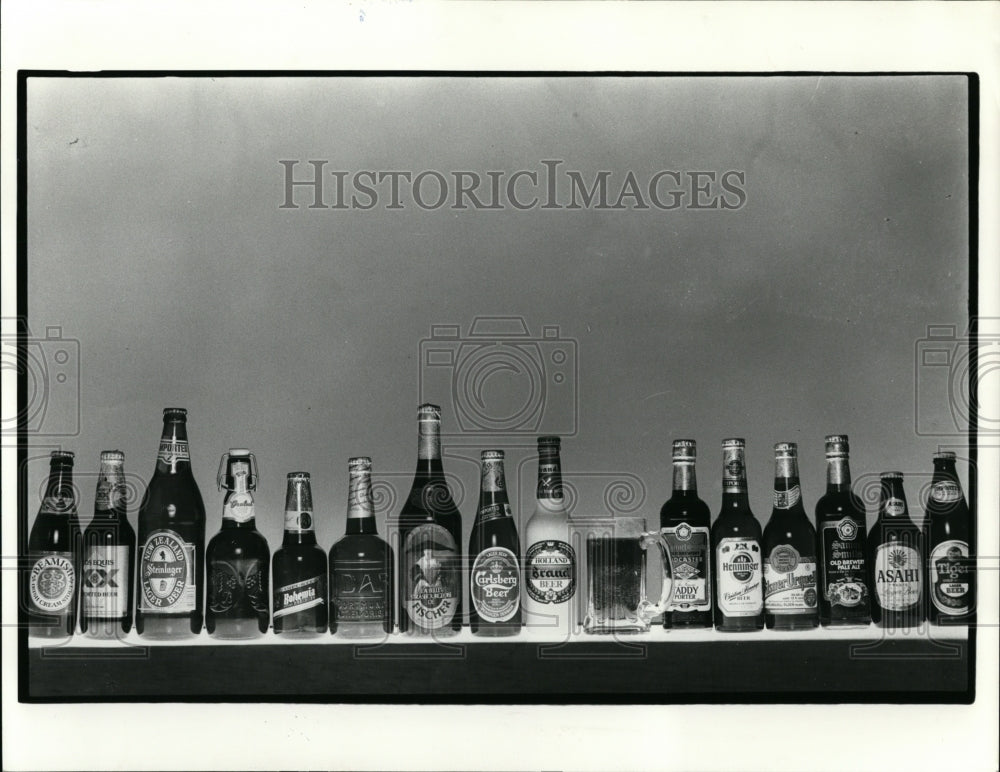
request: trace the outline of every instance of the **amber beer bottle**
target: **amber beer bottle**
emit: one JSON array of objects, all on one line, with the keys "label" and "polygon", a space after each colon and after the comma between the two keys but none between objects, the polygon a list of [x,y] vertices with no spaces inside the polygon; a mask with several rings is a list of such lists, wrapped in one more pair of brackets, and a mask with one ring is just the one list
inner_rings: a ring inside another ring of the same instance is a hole
[{"label": "amber beer bottle", "polygon": [[968,624],[975,607],[975,572],[972,548],[972,519],[956,471],[956,455],[951,452],[934,453],[933,462],[934,470],[925,510],[929,518],[929,557],[927,577],[927,591],[930,597],[929,618],[933,624]]},{"label": "amber beer bottle", "polygon": [[126,508],[127,490],[124,473],[124,453],[117,450],[101,451],[99,473],[96,491],[94,516],[84,533],[82,584],[81,630],[89,636],[97,638],[118,638],[131,630],[133,618],[131,591],[131,578],[134,574],[136,542],[135,533],[128,521]]},{"label": "amber beer bottle", "polygon": [[470,581],[470,626],[473,634],[484,636],[510,636],[519,634],[521,626],[520,585],[520,549],[517,531],[508,499],[503,466],[504,454],[502,450],[486,450],[481,452],[481,490],[476,519],[470,536],[469,557],[471,562]]},{"label": "amber beer bottle", "polygon": [[45,493],[39,512],[29,534],[28,549],[28,572],[22,584],[24,599],[23,607],[27,609],[29,636],[50,639],[66,639],[75,633],[80,571],[80,535],[75,491],[72,478],[74,454],[68,451],[53,451],[50,455],[50,471]]},{"label": "amber beer bottle", "polygon": [[273,627],[275,633],[291,637],[312,637],[326,632],[328,624],[327,555],[317,544],[314,528],[314,519],[310,475],[305,472],[292,472],[287,475],[284,534],[281,548],[273,555]]},{"label": "amber beer bottle", "polygon": [[750,509],[745,464],[745,440],[737,438],[723,440],[723,494],[721,511],[712,528],[711,537],[713,548],[713,583],[716,589],[715,625],[720,632],[750,632],[764,628],[763,583],[761,552],[761,527]]},{"label": "amber beer bottle", "polygon": [[192,471],[186,425],[186,409],[166,407],[155,471],[142,500],[138,521],[138,548],[136,630],[140,635],[153,639],[179,639],[200,633],[203,622],[205,511],[203,501]]},{"label": "amber beer bottle", "polygon": [[872,613],[873,621],[881,627],[893,629],[915,627],[925,620],[923,597],[923,535],[921,529],[911,520],[903,487],[903,472],[885,472],[880,475],[881,492],[878,518],[868,535],[869,565],[871,584],[873,591]]},{"label": "amber beer bottle", "polygon": [[674,440],[672,448],[673,493],[660,509],[660,525],[670,547],[673,563],[674,595],[670,606],[663,616],[663,628],[703,628],[712,626],[712,593],[710,563],[710,509],[698,496],[695,468],[696,454],[695,440]]}]

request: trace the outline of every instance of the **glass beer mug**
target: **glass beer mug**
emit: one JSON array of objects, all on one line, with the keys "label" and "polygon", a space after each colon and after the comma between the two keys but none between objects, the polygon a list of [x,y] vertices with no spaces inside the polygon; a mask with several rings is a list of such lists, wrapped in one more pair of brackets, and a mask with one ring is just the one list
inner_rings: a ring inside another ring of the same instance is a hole
[{"label": "glass beer mug", "polygon": [[[672,561],[669,546],[660,531],[646,531],[645,519],[637,517],[616,517],[612,524],[596,532],[588,533],[586,541],[586,613],[583,630],[589,634],[636,633],[648,631],[653,618],[666,610],[673,596]],[[654,604],[646,598],[646,551],[653,543],[659,547],[663,578],[659,601]]]}]

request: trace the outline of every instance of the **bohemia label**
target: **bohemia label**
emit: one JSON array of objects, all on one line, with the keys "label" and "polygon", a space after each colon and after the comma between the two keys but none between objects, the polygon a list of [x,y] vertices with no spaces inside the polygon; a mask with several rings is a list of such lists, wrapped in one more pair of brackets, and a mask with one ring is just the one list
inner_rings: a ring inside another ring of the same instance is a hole
[{"label": "bohemia label", "polygon": [[432,523],[415,527],[407,536],[404,547],[406,574],[403,578],[404,607],[411,621],[423,629],[439,629],[450,625],[457,610],[460,599],[461,585],[460,567],[455,542],[450,533],[442,526]]},{"label": "bohemia label", "polygon": [[91,546],[84,560],[82,575],[82,594],[84,614],[89,618],[108,619],[122,619],[126,613],[128,584],[130,580],[128,569],[129,546]]},{"label": "bohemia label", "polygon": [[917,550],[901,542],[878,545],[875,563],[875,588],[878,600],[883,609],[891,611],[901,611],[911,608],[920,601],[921,587],[920,556]]},{"label": "bohemia label", "polygon": [[317,576],[277,588],[275,595],[273,618],[279,618],[315,607],[323,603],[323,599],[320,592],[321,577]]},{"label": "bohemia label", "polygon": [[847,515],[836,523],[823,525],[820,536],[822,555],[826,567],[825,580],[826,584],[822,589],[825,598],[832,606],[855,607],[862,603],[869,594],[864,575],[865,552],[860,548],[857,537],[862,527],[858,522]]},{"label": "bohemia label", "polygon": [[701,609],[710,607],[711,587],[708,571],[709,539],[709,528],[693,527],[684,522],[675,527],[666,528],[662,531],[669,545],[673,561],[674,594],[669,610],[686,612]]},{"label": "bohemia label", "polygon": [[140,564],[141,606],[144,611],[172,614],[187,614],[196,609],[196,594],[194,564],[195,549],[193,544],[187,543],[175,532],[168,530],[157,530],[150,535],[143,549]]},{"label": "bohemia label", "polygon": [[525,556],[527,585],[526,589],[531,598],[539,602],[549,604],[560,604],[569,601],[575,593],[575,569],[576,559],[574,549],[566,542],[550,540],[538,542],[531,546]]},{"label": "bohemia label", "polygon": [[764,567],[764,585],[765,605],[768,612],[774,614],[791,614],[807,612],[816,608],[818,599],[816,589],[817,570],[814,557],[801,557],[793,545],[776,545],[772,550]]},{"label": "bohemia label", "polygon": [[519,608],[520,594],[520,584],[517,558],[512,551],[503,547],[493,547],[483,550],[476,558],[470,574],[471,598],[476,610],[480,617],[491,622],[503,622],[512,618]]},{"label": "bohemia label", "polygon": [[935,606],[941,613],[954,616],[966,614],[970,611],[969,594],[970,587],[969,580],[970,564],[968,543],[957,540],[949,540],[936,545],[930,557],[930,585],[932,593],[932,600]]},{"label": "bohemia label", "polygon": [[728,616],[757,616],[763,607],[762,584],[762,572],[760,548],[758,540],[728,537],[721,540],[715,553],[718,564],[719,594],[719,608]]},{"label": "bohemia label", "polygon": [[385,588],[387,580],[387,574],[384,564],[373,561],[342,561],[335,566],[334,575],[337,620],[348,622],[353,621],[368,622],[386,618]]},{"label": "bohemia label", "polygon": [[29,591],[31,600],[38,610],[53,613],[64,611],[70,606],[75,591],[75,574],[71,553],[53,552],[44,554],[32,566],[29,583]]}]

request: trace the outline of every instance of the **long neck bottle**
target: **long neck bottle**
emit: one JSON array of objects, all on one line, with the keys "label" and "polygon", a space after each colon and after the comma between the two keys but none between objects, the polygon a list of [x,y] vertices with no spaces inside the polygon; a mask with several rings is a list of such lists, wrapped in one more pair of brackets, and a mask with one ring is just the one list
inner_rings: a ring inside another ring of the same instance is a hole
[{"label": "long neck bottle", "polygon": [[868,535],[869,567],[874,595],[872,601],[872,619],[882,628],[908,628],[921,624],[925,618],[923,595],[923,535],[917,525],[911,520],[903,487],[903,472],[887,472],[880,475],[881,491],[878,519]]},{"label": "long neck bottle", "polygon": [[933,458],[934,472],[926,506],[929,522],[927,590],[931,602],[928,611],[930,621],[935,624],[969,624],[975,605],[975,580],[973,522],[956,470],[956,455],[952,452],[937,452]]},{"label": "long neck bottle", "polygon": [[273,557],[273,628],[275,633],[293,637],[312,637],[326,632],[328,623],[327,558],[326,552],[318,547],[314,529],[314,514],[309,473],[293,472],[287,475],[286,499],[284,517],[284,532],[282,546]]}]

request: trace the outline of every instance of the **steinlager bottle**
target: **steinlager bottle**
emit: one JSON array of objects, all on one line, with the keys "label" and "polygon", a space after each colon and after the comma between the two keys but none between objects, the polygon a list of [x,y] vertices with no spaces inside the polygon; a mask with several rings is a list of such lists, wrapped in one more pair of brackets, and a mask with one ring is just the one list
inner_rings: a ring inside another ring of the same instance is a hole
[{"label": "steinlager bottle", "polygon": [[273,555],[273,627],[275,633],[291,637],[312,637],[326,632],[328,624],[327,553],[317,545],[314,529],[314,514],[309,473],[293,472],[287,475],[284,534],[281,548]]},{"label": "steinlager bottle", "polygon": [[873,621],[881,627],[893,629],[915,627],[925,620],[923,596],[923,535],[919,527],[911,520],[903,487],[903,472],[885,472],[880,475],[881,491],[878,518],[868,535],[869,567],[873,593],[872,611]]},{"label": "steinlager bottle", "polygon": [[933,462],[934,470],[926,507],[930,523],[929,536],[928,594],[930,598],[929,619],[933,624],[968,624],[975,607],[975,572],[972,545],[972,519],[956,471],[956,455],[951,452],[934,453]]}]

